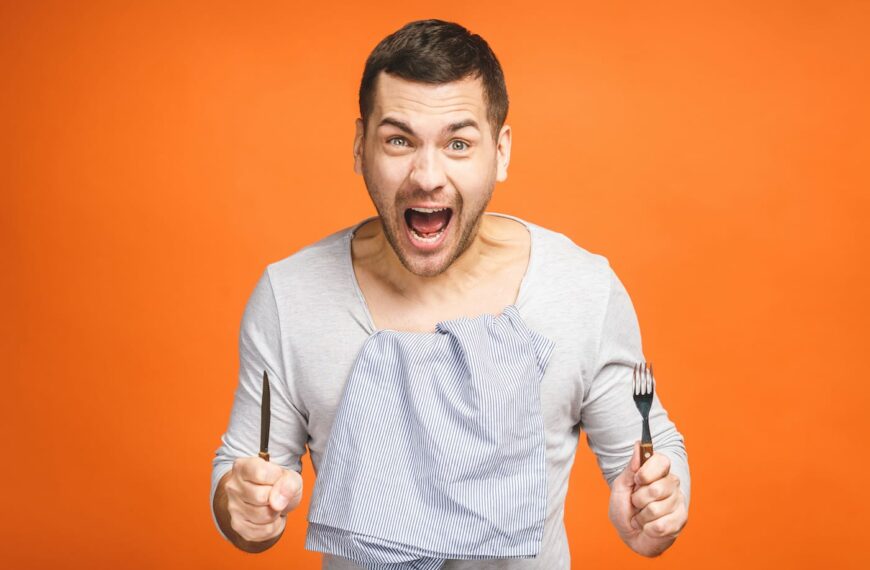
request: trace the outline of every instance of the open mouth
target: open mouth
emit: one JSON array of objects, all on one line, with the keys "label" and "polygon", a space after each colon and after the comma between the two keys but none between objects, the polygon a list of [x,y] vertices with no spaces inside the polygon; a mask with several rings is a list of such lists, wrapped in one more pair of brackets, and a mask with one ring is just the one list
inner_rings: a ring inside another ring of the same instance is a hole
[{"label": "open mouth", "polygon": [[404,217],[411,236],[414,240],[423,244],[430,245],[436,244],[444,234],[452,216],[452,209],[447,207],[433,208],[412,207],[405,210]]}]

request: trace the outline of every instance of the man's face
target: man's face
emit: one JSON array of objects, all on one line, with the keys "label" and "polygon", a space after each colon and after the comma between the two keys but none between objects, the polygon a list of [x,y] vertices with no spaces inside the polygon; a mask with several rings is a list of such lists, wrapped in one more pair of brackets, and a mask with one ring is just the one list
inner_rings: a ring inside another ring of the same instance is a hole
[{"label": "man's face", "polygon": [[421,277],[441,274],[469,246],[476,234],[481,217],[490,199],[496,182],[506,180],[511,138],[510,127],[503,126],[497,141],[493,141],[481,80],[477,78],[435,85],[404,80],[382,72],[378,79],[373,107],[364,137],[362,121],[357,119],[354,147],[355,172],[363,175],[367,189],[382,221],[386,237],[405,268]]}]

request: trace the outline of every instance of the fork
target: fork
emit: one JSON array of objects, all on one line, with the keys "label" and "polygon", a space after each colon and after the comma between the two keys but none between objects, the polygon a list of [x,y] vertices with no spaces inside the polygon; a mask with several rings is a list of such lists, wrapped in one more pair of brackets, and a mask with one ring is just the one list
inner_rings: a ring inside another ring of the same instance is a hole
[{"label": "fork", "polygon": [[652,365],[651,363],[639,363],[634,366],[632,388],[633,397],[636,405],[643,419],[641,446],[641,466],[650,458],[653,453],[653,447],[649,424],[649,414],[653,400],[654,388],[654,379]]}]

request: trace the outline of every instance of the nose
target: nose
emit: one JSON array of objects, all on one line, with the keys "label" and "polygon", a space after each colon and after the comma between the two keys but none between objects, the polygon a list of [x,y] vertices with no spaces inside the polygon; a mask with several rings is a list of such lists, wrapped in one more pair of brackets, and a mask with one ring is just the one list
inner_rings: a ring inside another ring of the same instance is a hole
[{"label": "nose", "polygon": [[431,192],[443,188],[446,183],[446,174],[438,150],[432,147],[423,147],[415,154],[410,175],[410,181],[422,191]]}]

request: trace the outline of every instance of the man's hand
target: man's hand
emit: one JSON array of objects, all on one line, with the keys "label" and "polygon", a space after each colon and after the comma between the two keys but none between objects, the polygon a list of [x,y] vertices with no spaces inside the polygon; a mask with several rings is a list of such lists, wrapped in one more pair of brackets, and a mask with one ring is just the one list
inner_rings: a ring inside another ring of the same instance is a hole
[{"label": "man's hand", "polygon": [[640,467],[640,442],[635,442],[633,455],[627,467],[612,483],[610,501],[609,516],[620,537],[635,552],[650,557],[659,555],[671,545],[687,522],[688,513],[684,493],[679,489],[680,479],[670,472],[670,459],[663,454],[655,453]]},{"label": "man's hand", "polygon": [[230,526],[244,541],[261,543],[267,541],[274,542],[283,533],[286,522],[286,515],[298,506],[302,497],[302,478],[296,471],[284,469],[257,456],[236,459],[231,470],[227,475],[225,486],[227,512],[230,516]]}]

